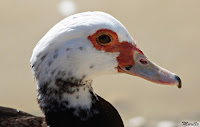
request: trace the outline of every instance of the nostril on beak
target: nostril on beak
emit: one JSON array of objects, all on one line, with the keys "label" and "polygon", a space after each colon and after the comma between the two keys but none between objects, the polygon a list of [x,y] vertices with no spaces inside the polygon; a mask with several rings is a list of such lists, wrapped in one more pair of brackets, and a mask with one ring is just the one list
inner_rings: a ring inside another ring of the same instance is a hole
[{"label": "nostril on beak", "polygon": [[130,70],[132,67],[132,65],[127,66],[125,68],[126,70]]},{"label": "nostril on beak", "polygon": [[175,78],[178,82],[178,83],[177,87],[180,88],[182,87],[182,83],[180,78],[176,75]]},{"label": "nostril on beak", "polygon": [[149,63],[144,59],[140,59],[140,63],[145,64]]}]

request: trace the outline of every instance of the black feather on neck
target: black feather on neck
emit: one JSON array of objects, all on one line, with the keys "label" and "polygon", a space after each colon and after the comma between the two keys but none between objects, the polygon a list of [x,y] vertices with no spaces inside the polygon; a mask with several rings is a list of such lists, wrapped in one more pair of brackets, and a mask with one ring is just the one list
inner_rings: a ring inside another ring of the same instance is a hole
[{"label": "black feather on neck", "polygon": [[[42,85],[38,88],[38,104],[39,102],[41,108],[45,115],[47,124],[51,127],[123,127],[123,123],[120,116],[115,108],[108,102],[103,99],[99,96],[94,93],[92,88],[91,85],[92,81],[86,81],[82,82],[77,80],[77,82],[73,82],[73,83],[68,80],[57,79],[56,81],[55,79],[55,86],[49,86],[48,82]],[[80,92],[80,89],[85,89],[89,93],[91,101],[90,107],[88,108],[83,107],[79,106],[72,107],[67,99],[63,99],[63,94],[67,94],[71,95],[77,93],[75,92]]]}]

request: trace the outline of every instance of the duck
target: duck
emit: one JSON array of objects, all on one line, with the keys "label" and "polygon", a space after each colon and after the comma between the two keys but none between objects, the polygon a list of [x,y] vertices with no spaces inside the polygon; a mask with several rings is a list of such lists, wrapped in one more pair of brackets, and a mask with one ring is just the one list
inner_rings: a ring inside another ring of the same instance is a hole
[{"label": "duck", "polygon": [[[62,127],[124,127],[124,124],[120,115],[113,105],[95,93],[92,86],[92,83],[95,78],[102,75],[116,74],[120,74],[122,73],[134,76],[138,76],[155,83],[180,87],[182,86],[181,80],[177,75],[157,65],[149,60],[138,46],[122,23],[112,16],[104,12],[95,11],[93,12],[84,12],[72,15],[64,19],[51,28],[37,44],[34,49],[30,61],[31,65],[31,69],[37,85],[37,100],[40,107],[46,118],[39,118],[40,124],[37,126]],[[28,114],[29,117],[38,118]],[[27,118],[27,113],[24,117],[22,118]]]}]

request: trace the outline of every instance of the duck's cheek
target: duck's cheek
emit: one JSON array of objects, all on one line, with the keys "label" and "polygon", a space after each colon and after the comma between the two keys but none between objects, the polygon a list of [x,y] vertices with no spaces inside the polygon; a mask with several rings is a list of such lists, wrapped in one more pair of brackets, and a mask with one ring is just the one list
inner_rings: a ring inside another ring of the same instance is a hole
[{"label": "duck's cheek", "polygon": [[[121,42],[119,47],[118,45],[118,50],[120,53],[118,57],[117,58],[118,63],[118,67],[122,67],[123,68],[129,66],[134,66],[135,62],[134,58],[134,54],[138,52],[143,54],[141,50],[135,45],[130,44],[132,43],[126,42],[122,42],[122,44]],[[117,70],[120,72],[121,72],[119,69]]]},{"label": "duck's cheek", "polygon": [[[130,54],[120,53],[118,57],[117,56],[118,66],[122,67],[131,66],[135,65],[134,64],[134,59],[133,54]],[[121,72],[120,70],[119,72]]]}]

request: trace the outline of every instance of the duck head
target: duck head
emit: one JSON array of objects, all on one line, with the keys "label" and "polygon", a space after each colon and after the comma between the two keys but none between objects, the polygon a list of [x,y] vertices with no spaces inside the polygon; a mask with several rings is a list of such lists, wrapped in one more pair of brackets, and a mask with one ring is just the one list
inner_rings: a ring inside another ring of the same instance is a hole
[{"label": "duck head", "polygon": [[[91,81],[96,77],[107,74],[125,73],[130,75],[142,77],[143,78],[156,83],[168,85],[175,85],[181,88],[181,81],[179,77],[172,73],[158,66],[149,60],[139,48],[125,27],[116,19],[107,13],[99,12],[83,12],[85,13],[76,14],[68,17],[57,24],[52,28],[49,31],[38,43],[34,49],[30,62],[31,62],[32,71],[37,82],[38,86],[38,99],[40,106],[44,112],[57,109],[58,110],[65,110],[66,108],[85,109],[91,108],[92,102],[95,99],[90,99],[95,96],[91,86]],[[76,110],[74,114],[78,114],[79,110]]]},{"label": "duck head", "polygon": [[149,60],[139,48],[128,32],[126,28],[116,19],[110,15],[102,12],[86,12],[74,15],[73,15],[63,20],[52,28],[39,42],[35,48],[32,56],[31,61],[32,69],[37,81],[41,84],[45,82],[54,81],[57,77],[65,79],[70,78],[82,81],[85,80],[91,80],[100,75],[118,73],[124,73],[129,74],[134,76],[138,76],[153,82],[161,84],[172,85],[177,85],[180,89],[181,85],[180,78],[174,74],[158,66]]}]

